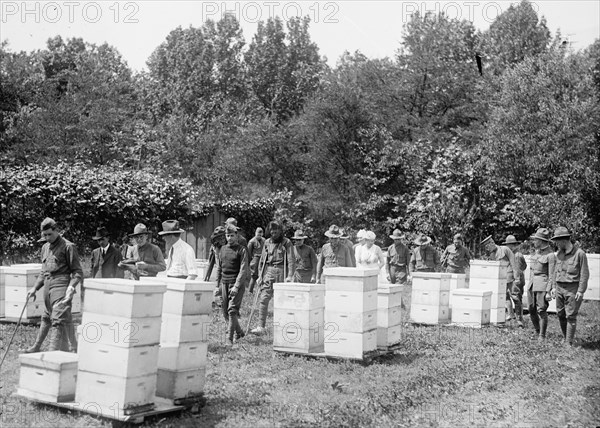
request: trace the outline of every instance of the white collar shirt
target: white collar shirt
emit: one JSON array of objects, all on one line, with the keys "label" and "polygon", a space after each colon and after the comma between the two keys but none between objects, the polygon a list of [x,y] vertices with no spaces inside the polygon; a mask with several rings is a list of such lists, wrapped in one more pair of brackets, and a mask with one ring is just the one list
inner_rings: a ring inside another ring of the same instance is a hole
[{"label": "white collar shirt", "polygon": [[183,240],[180,239],[175,242],[169,251],[168,257],[166,261],[167,268],[166,273],[167,276],[184,276],[197,275],[197,272],[195,264],[195,253],[192,247]]}]

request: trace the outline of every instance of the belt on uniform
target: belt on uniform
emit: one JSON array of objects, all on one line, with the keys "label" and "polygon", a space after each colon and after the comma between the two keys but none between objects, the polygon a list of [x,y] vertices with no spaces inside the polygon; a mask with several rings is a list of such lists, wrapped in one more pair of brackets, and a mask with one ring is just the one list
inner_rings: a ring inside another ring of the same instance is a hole
[{"label": "belt on uniform", "polygon": [[398,267],[406,268],[407,265],[405,264],[399,264],[393,263],[390,265]]}]

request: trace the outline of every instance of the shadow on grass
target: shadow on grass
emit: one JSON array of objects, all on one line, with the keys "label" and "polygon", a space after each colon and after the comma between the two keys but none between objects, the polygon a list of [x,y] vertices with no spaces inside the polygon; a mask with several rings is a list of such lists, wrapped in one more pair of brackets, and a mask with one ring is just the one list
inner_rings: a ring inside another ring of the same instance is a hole
[{"label": "shadow on grass", "polygon": [[385,365],[409,365],[426,354],[420,353],[396,353],[398,352],[381,356],[378,360],[379,363]]},{"label": "shadow on grass", "polygon": [[599,350],[600,348],[600,339],[595,339],[597,340],[582,340],[580,347],[584,349],[591,350]]}]

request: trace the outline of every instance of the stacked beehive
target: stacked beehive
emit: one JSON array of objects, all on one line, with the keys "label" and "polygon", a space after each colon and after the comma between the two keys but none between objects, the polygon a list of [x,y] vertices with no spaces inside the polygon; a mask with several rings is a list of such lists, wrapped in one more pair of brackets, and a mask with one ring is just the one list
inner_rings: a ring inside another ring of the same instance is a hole
[{"label": "stacked beehive", "polygon": [[588,283],[588,288],[584,294],[584,299],[589,300],[600,300],[600,254],[587,254],[590,275]]},{"label": "stacked beehive", "polygon": [[339,267],[324,269],[325,281],[325,316],[326,334],[324,347],[326,355],[349,358],[362,359],[367,354],[377,349],[377,301],[378,269],[363,269]]},{"label": "stacked beehive", "polygon": [[[158,366],[156,395],[177,404],[184,400],[200,396],[203,392],[206,378],[206,369],[208,358],[208,336],[212,318],[211,317],[214,283],[171,278],[161,278],[167,285],[163,306]],[[161,279],[151,279],[160,283]]]},{"label": "stacked beehive", "polygon": [[23,315],[23,319],[28,319],[42,317],[44,310],[44,299],[38,291],[36,301],[32,299],[27,302],[27,293],[32,289],[36,282],[37,278],[41,271],[41,264],[22,264],[20,265],[13,265],[9,267],[4,267],[4,279],[5,283],[4,288],[5,309],[4,313],[6,318],[19,318],[25,304],[26,306]]},{"label": "stacked beehive", "polygon": [[317,284],[291,283],[274,283],[274,306],[273,319],[274,323],[273,342],[274,349],[286,352],[309,353],[319,353],[324,351],[324,310],[325,286]]},{"label": "stacked beehive", "polygon": [[490,323],[495,324],[500,324],[505,322],[506,299],[507,284],[507,273],[508,263],[501,261],[495,261],[471,260],[469,289],[476,290],[491,291]]},{"label": "stacked beehive", "polygon": [[452,307],[451,320],[454,323],[470,327],[481,327],[484,325],[489,324],[490,320],[491,299],[492,293],[491,291],[472,289],[462,289],[453,289],[450,294],[450,300]]},{"label": "stacked beehive", "polygon": [[164,293],[167,287],[163,284],[144,280],[134,281],[122,279],[87,279],[86,284],[86,295],[82,320],[82,334],[78,348],[79,362],[76,392],[76,401],[87,404],[92,403],[101,409],[102,413],[109,412],[120,416],[152,408],[156,389],[158,354],[161,329],[161,317]]},{"label": "stacked beehive", "polygon": [[449,299],[451,274],[441,273],[413,272],[412,277],[412,289],[410,319],[413,323],[430,324],[435,324],[450,322]]},{"label": "stacked beehive", "polygon": [[386,349],[399,343],[401,339],[401,315],[402,293],[403,285],[385,284],[380,283],[377,292],[377,347],[380,349]]}]

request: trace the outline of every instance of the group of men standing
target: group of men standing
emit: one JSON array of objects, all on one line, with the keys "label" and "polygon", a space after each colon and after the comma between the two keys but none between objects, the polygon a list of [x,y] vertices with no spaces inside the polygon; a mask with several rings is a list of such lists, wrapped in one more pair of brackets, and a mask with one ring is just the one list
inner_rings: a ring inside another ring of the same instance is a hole
[{"label": "group of men standing", "polygon": [[[453,243],[446,248],[441,257],[428,236],[420,235],[414,241],[414,248],[409,250],[405,235],[397,228],[390,236],[394,243],[387,248],[387,259],[374,243],[375,233],[361,229],[357,235],[357,243],[353,244],[337,225],[331,225],[324,235],[329,239],[317,256],[313,248],[305,243],[307,236],[297,229],[291,239],[284,237],[281,225],[273,220],[268,225],[269,238],[265,240],[263,228],[258,228],[249,243],[240,235],[236,220],[230,217],[224,224],[212,232],[209,265],[204,280],[209,281],[213,267],[217,267],[215,299],[220,305],[227,323],[227,342],[231,344],[246,334],[239,324],[240,307],[247,287],[252,294],[257,288],[258,324],[250,333],[261,335],[265,330],[269,303],[273,297],[273,284],[278,282],[321,283],[324,268],[339,267],[385,268],[390,283],[406,284],[413,272],[435,272],[466,273],[469,268],[471,255],[460,234],[454,236]],[[551,239],[549,229],[541,228],[531,237],[536,251],[531,260],[531,275],[528,281],[530,317],[540,340],[545,339],[548,323],[548,301],[557,298],[557,314],[565,342],[572,345],[575,332],[577,314],[587,287],[589,272],[585,253],[569,240],[571,236],[566,228],[558,227]],[[110,244],[108,231],[101,226],[92,238],[99,246],[92,252],[91,273],[92,278],[122,278],[126,276],[136,279],[166,271],[166,277],[194,280],[197,276],[194,249],[182,239],[178,220],[169,220],[162,223],[161,235],[169,249],[166,261],[160,248],[151,243],[151,233],[144,224],[137,224],[129,237],[136,245],[125,245],[119,250]],[[61,236],[54,220],[47,218],[41,224],[42,239],[45,243],[41,251],[42,271],[27,298],[33,298],[38,290],[44,287],[45,310],[36,341],[26,352],[37,352],[52,327],[50,350],[75,350],[76,345],[71,313],[71,301],[77,285],[83,282],[83,273],[75,245]],[[491,235],[481,242],[490,259],[505,261],[508,266],[507,289],[507,321],[516,318],[519,326],[523,327],[522,297],[526,283],[523,273],[527,265],[523,256],[517,249],[519,242],[510,234],[501,245],[496,245]],[[558,248],[556,256],[549,245],[553,240]]]}]

